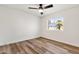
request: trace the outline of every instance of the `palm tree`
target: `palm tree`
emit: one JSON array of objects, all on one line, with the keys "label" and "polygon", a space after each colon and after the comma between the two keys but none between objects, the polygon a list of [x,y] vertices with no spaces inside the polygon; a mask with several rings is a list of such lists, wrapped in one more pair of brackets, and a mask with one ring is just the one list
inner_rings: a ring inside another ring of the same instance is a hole
[{"label": "palm tree", "polygon": [[55,23],[58,23],[56,25],[57,29],[61,30],[61,26],[63,26],[62,22],[63,21],[59,20]]}]

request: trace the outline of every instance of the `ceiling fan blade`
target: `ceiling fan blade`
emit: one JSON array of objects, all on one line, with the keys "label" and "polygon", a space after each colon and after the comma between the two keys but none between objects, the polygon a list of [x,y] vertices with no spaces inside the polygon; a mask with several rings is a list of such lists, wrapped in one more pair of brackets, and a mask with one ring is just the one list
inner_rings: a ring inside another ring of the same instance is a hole
[{"label": "ceiling fan blade", "polygon": [[44,7],[44,9],[50,8],[53,7],[53,4],[51,4],[49,5]]},{"label": "ceiling fan blade", "polygon": [[32,9],[37,9],[39,8],[29,7],[27,8]]}]

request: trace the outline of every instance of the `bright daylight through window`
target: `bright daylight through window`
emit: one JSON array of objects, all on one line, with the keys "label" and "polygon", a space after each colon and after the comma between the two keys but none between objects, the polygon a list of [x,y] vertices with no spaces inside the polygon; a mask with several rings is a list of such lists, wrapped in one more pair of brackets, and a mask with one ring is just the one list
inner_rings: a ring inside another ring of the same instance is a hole
[{"label": "bright daylight through window", "polygon": [[51,30],[62,30],[62,32],[64,27],[63,26],[64,24],[63,19],[65,18],[61,17],[57,17],[59,16],[55,17],[54,17],[48,20],[48,29]]}]

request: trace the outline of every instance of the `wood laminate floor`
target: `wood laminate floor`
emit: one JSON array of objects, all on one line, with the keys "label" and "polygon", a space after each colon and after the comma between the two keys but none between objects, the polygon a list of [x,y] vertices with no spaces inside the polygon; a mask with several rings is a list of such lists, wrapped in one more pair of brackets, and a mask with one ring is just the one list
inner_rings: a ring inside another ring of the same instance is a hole
[{"label": "wood laminate floor", "polygon": [[41,37],[39,38],[33,39],[20,42],[7,45],[3,46],[0,46],[0,54],[69,54],[73,53],[78,54],[79,52],[79,48],[77,47],[76,47],[62,43],[48,39],[46,39]]}]

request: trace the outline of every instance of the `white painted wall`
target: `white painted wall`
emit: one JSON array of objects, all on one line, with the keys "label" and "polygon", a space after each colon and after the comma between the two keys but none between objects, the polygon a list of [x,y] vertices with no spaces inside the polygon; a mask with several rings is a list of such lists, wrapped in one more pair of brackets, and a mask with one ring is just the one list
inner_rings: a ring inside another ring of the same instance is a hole
[{"label": "white painted wall", "polygon": [[[54,40],[55,40],[69,44],[74,45],[79,47],[79,7],[74,7],[76,8],[73,8],[61,11],[57,12],[54,13],[41,18],[41,23],[42,21],[41,25],[42,23],[41,27],[42,25],[41,29],[42,28],[41,32],[41,36],[46,37],[44,38],[48,38]],[[60,16],[64,17],[64,31],[49,31],[48,28],[48,20],[52,17],[57,17],[55,16]]]},{"label": "white painted wall", "polygon": [[40,25],[39,22],[40,24],[39,17],[32,15],[20,10],[8,8],[9,7],[0,6],[0,45],[8,44],[11,43],[20,41],[34,38],[39,37],[39,27]]},{"label": "white painted wall", "polygon": [[[79,7],[77,7],[70,9],[57,12],[46,16],[41,18],[38,17],[27,13],[23,11],[15,9],[13,9],[6,7],[0,6],[0,45],[3,45],[11,43],[25,40],[35,38],[41,36],[51,39],[66,43],[71,44],[77,46],[79,46],[79,25],[78,27],[79,23]],[[50,17],[54,17],[56,16],[63,16],[64,18],[64,29],[63,33],[62,31],[49,31],[48,28],[48,19],[52,18]],[[41,25],[41,29],[40,27]]]}]

